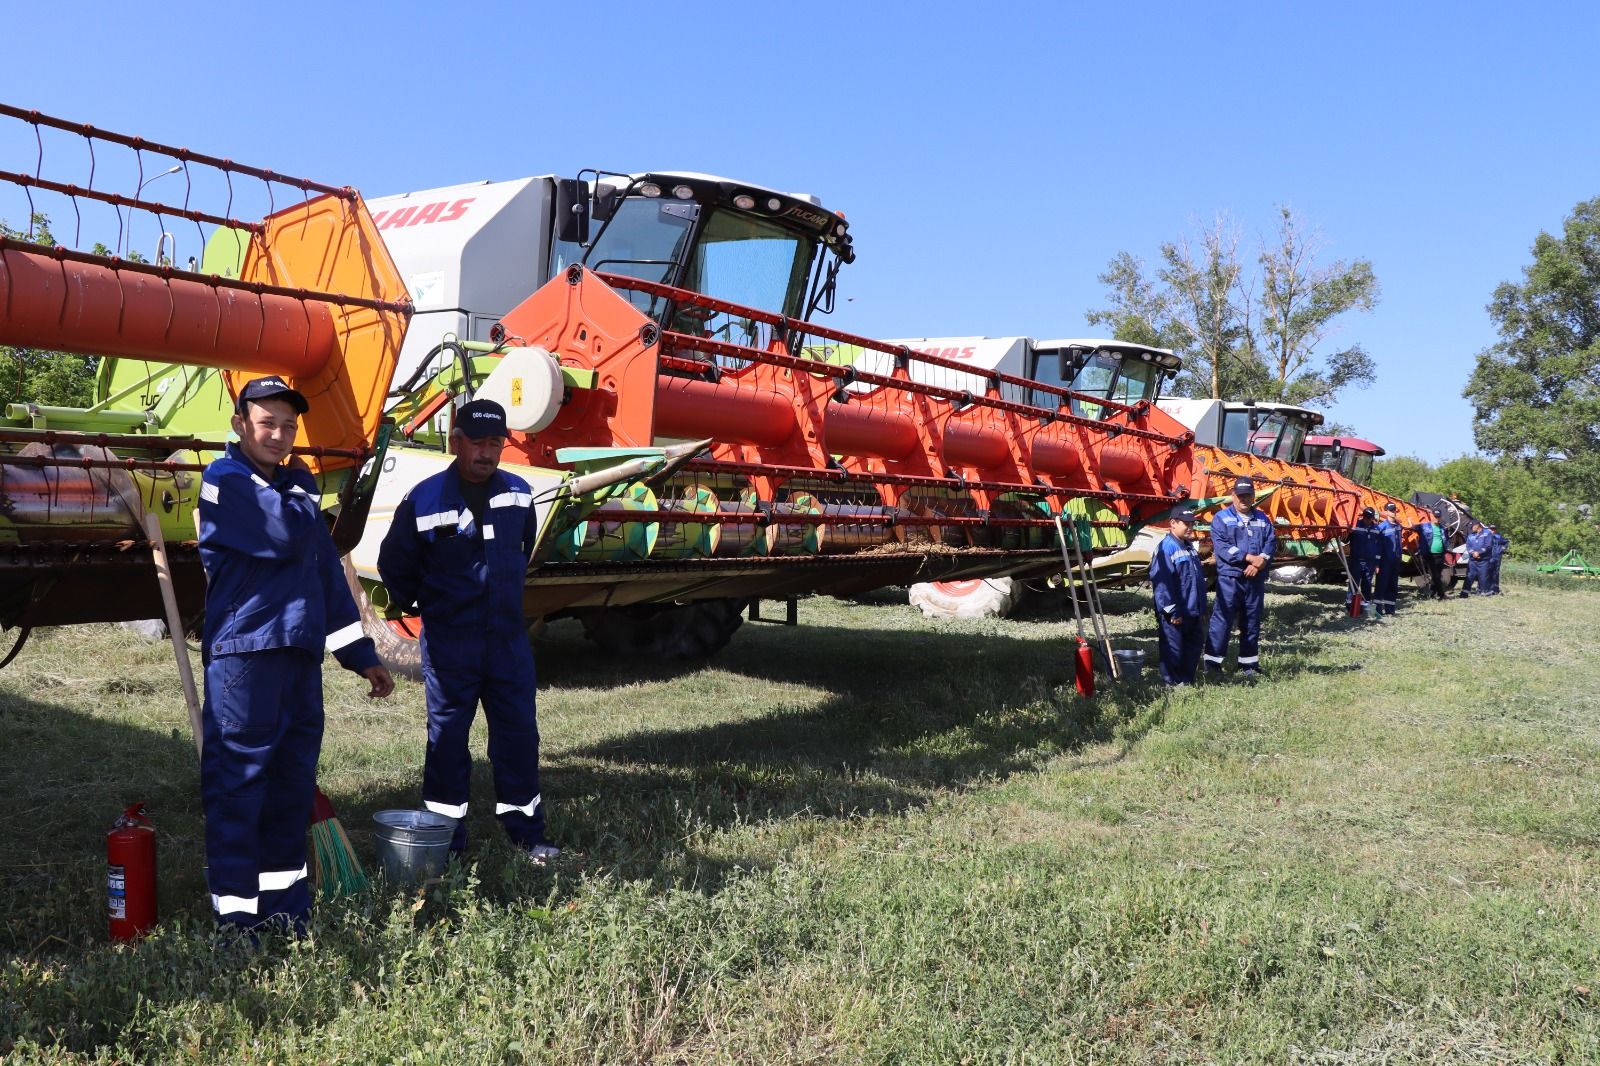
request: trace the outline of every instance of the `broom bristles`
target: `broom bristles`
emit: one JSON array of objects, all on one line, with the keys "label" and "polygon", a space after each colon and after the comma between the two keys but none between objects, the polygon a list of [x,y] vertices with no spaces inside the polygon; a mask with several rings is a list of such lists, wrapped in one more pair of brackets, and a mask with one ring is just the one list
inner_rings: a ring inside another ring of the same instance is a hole
[{"label": "broom bristles", "polygon": [[368,881],[361,863],[327,797],[318,788],[314,805],[313,819],[310,830],[314,882],[321,897],[327,899],[358,893],[367,887]]}]

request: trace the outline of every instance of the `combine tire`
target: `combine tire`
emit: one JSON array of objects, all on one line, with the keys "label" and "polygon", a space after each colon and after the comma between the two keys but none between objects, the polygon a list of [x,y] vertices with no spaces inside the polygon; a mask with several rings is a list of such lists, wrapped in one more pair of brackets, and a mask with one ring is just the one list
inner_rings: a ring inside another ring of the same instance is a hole
[{"label": "combine tire", "polygon": [[910,603],[920,608],[926,618],[1008,618],[1017,610],[1025,595],[1024,582],[1014,578],[998,577],[983,579],[913,584],[910,588]]},{"label": "combine tire", "polygon": [[741,624],[748,601],[743,599],[715,599],[668,606],[645,605],[618,608],[588,609],[578,612],[587,636],[609,655],[644,656],[674,659],[698,659],[708,657],[724,648]]}]

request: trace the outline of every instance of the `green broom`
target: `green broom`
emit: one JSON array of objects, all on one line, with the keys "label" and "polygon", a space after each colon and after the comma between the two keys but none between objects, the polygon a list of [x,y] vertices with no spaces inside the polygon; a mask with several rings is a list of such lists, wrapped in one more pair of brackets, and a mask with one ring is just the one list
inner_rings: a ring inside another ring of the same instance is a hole
[{"label": "green broom", "polygon": [[355,894],[367,888],[368,879],[330,800],[318,787],[315,793],[310,829],[313,858],[313,879],[320,897],[326,899]]}]

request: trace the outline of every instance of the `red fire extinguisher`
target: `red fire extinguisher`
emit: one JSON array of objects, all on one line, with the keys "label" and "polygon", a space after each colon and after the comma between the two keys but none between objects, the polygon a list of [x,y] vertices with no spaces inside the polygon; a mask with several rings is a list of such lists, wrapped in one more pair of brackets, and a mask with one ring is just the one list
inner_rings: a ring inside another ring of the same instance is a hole
[{"label": "red fire extinguisher", "polygon": [[135,804],[125,810],[107,835],[109,933],[113,940],[124,941],[135,939],[155,925],[157,913],[156,856],[155,829],[150,825],[144,804]]},{"label": "red fire extinguisher", "polygon": [[1354,618],[1359,618],[1362,614],[1363,596],[1358,592],[1352,592],[1348,607],[1348,616]]},{"label": "red fire extinguisher", "polygon": [[1075,659],[1075,686],[1078,694],[1087,698],[1093,696],[1095,692],[1093,653],[1091,647],[1079,636]]}]

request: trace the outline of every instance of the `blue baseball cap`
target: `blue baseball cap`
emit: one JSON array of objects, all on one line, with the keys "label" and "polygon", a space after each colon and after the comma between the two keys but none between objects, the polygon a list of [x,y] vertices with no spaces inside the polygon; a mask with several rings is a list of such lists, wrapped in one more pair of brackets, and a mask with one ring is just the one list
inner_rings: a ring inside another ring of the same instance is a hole
[{"label": "blue baseball cap", "polygon": [[501,405],[494,401],[485,399],[476,399],[465,404],[457,411],[454,427],[473,440],[494,437],[506,437],[508,433],[505,411]]},{"label": "blue baseball cap", "polygon": [[282,399],[290,403],[299,414],[305,414],[309,409],[309,404],[303,394],[293,388],[277,375],[272,375],[251,380],[240,391],[236,407],[236,412],[243,415],[247,403],[264,401],[271,399]]},{"label": "blue baseball cap", "polygon": [[1254,481],[1251,477],[1245,476],[1237,479],[1233,486],[1232,492],[1236,495],[1245,494],[1254,495],[1255,491],[1255,485]]},{"label": "blue baseball cap", "polygon": [[1197,515],[1195,508],[1191,505],[1181,505],[1172,512],[1171,519],[1177,521],[1181,521],[1192,524],[1196,521]]}]

